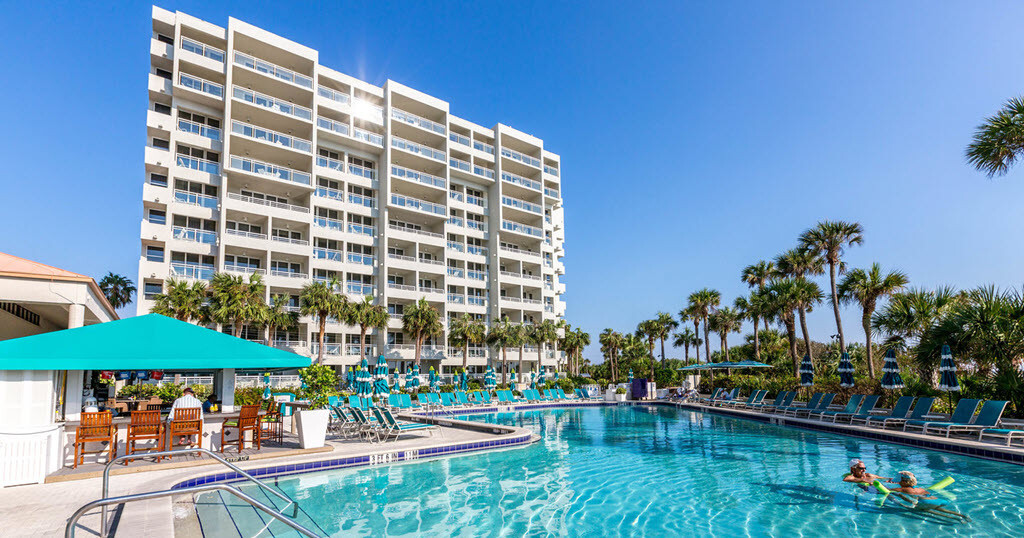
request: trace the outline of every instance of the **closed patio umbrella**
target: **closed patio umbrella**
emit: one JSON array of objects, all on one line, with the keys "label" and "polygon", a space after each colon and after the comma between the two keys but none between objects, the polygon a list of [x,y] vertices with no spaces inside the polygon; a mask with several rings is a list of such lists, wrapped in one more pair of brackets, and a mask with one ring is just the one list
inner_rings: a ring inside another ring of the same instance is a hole
[{"label": "closed patio umbrella", "polygon": [[345,376],[346,382],[346,387],[350,390],[354,389],[355,377],[354,372],[351,366],[346,366],[346,372]]},{"label": "closed patio umbrella", "polygon": [[496,377],[493,368],[489,365],[484,378],[484,386],[488,391],[493,390],[496,386]]},{"label": "closed patio umbrella", "polygon": [[430,367],[428,378],[429,382],[430,390],[433,392],[439,392],[440,384],[440,379],[433,367]]},{"label": "closed patio umbrella", "polygon": [[845,388],[854,387],[854,379],[853,377],[854,369],[848,353],[842,352],[839,364],[837,371],[838,371],[840,378],[840,386]]},{"label": "closed patio umbrella", "polygon": [[889,349],[885,354],[883,368],[882,367],[883,375],[881,385],[882,389],[893,390],[901,389],[905,386],[901,377],[894,350]]},{"label": "closed patio umbrella", "polygon": [[271,391],[270,382],[270,373],[268,372],[263,374],[264,388],[262,399],[266,400],[270,399],[272,395]]},{"label": "closed patio umbrella", "polygon": [[374,383],[374,387],[373,394],[379,397],[390,393],[390,389],[388,381],[388,367],[385,359],[383,355],[380,355],[377,362]]},{"label": "closed patio umbrella", "polygon": [[418,392],[420,385],[420,370],[418,365],[413,365],[412,382],[412,388],[414,392]]},{"label": "closed patio umbrella", "polygon": [[461,375],[462,385],[462,389],[463,391],[467,391],[469,390],[468,381],[468,374],[467,372],[464,368]]},{"label": "closed patio umbrella", "polygon": [[531,372],[530,376],[531,382],[531,389],[536,389],[537,385],[536,380],[536,372]]},{"label": "closed patio umbrella", "polygon": [[517,382],[517,376],[515,367],[514,366],[510,368],[509,384],[513,384]]},{"label": "closed patio umbrella", "polygon": [[812,362],[808,354],[805,354],[805,356],[801,362],[799,369],[800,379],[800,386],[812,386],[814,382],[814,371]]},{"label": "closed patio umbrella", "polygon": [[628,373],[628,382],[631,386],[634,377],[632,368],[631,368]]},{"label": "closed patio umbrella", "polygon": [[956,366],[953,359],[950,347],[943,344],[941,352],[941,361],[939,370],[941,377],[938,389],[948,393],[950,406],[952,409],[952,392],[960,392],[961,388],[956,373]]}]

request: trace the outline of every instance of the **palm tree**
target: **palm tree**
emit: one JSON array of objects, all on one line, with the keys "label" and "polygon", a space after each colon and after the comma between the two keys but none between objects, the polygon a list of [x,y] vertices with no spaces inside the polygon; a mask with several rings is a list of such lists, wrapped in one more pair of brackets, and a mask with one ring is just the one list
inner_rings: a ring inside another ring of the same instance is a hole
[{"label": "palm tree", "polygon": [[800,285],[796,278],[787,277],[773,281],[765,287],[763,294],[765,298],[767,310],[785,326],[789,343],[789,353],[792,363],[794,375],[798,376],[800,360],[797,353],[795,323],[796,317],[795,312],[800,302]]},{"label": "palm tree", "polygon": [[704,329],[704,333],[703,337],[704,341],[706,360],[710,360],[709,329],[707,324],[708,318],[714,309],[719,306],[721,298],[721,294],[716,290],[705,288],[691,294],[688,299],[691,310],[691,316],[699,318],[703,325]]},{"label": "palm tree", "polygon": [[218,273],[213,275],[209,289],[210,299],[207,309],[209,318],[218,324],[232,326],[233,335],[240,338],[244,336],[246,326],[252,324],[261,325],[265,323],[266,306],[264,300],[266,288],[260,275],[255,273],[251,274],[248,281],[240,275],[232,275],[225,273]]},{"label": "palm tree", "polygon": [[454,345],[463,348],[463,369],[468,368],[468,351],[470,343],[477,344],[482,343],[486,337],[486,328],[483,323],[467,313],[464,313],[460,316],[456,317],[449,322],[449,341]]},{"label": "palm tree", "polygon": [[305,285],[300,292],[300,314],[304,316],[312,316],[318,324],[318,355],[317,360],[318,364],[323,364],[324,342],[327,319],[332,316],[338,319],[344,318],[344,314],[348,309],[348,302],[347,297],[333,293],[338,286],[337,278],[332,278],[329,282],[317,281]]},{"label": "palm tree", "polygon": [[527,340],[528,325],[524,323],[516,323],[510,325],[510,332],[513,343],[512,347],[519,347],[517,371],[517,377],[522,375],[523,370],[524,350]]},{"label": "palm tree", "polygon": [[286,331],[298,325],[298,312],[287,311],[285,308],[289,300],[287,296],[283,295],[276,295],[272,299],[269,305],[265,305],[266,311],[263,317],[268,331],[267,336],[267,345],[273,345],[275,334],[277,329],[282,329]]},{"label": "palm tree", "polygon": [[[776,257],[775,264],[779,275],[793,277],[798,280],[803,280],[808,276],[819,275],[824,272],[824,259],[816,252],[797,248],[785,252]],[[814,360],[810,342],[806,319],[807,312],[812,310],[815,305],[820,301],[820,297],[815,301],[813,293],[804,298],[810,303],[801,302],[798,308],[799,320],[805,340],[806,350],[810,360]],[[803,291],[810,291],[808,288]]]},{"label": "palm tree", "polygon": [[99,281],[99,286],[102,292],[108,301],[115,310],[127,305],[131,303],[133,294],[137,291],[134,282],[125,276],[109,272]]},{"label": "palm tree", "polygon": [[369,296],[364,296],[364,301],[353,303],[347,310],[346,322],[350,325],[359,326],[360,330],[359,346],[360,350],[360,360],[365,359],[366,335],[369,330],[383,330],[387,328],[390,317],[389,313],[386,307],[382,305],[373,305],[373,299]]},{"label": "palm tree", "polygon": [[665,339],[671,335],[672,331],[676,329],[679,325],[670,314],[663,312],[659,312],[655,320],[656,326],[656,337],[660,340],[661,350],[661,362],[664,366],[665,358]]},{"label": "palm tree", "polygon": [[566,330],[566,336],[563,340],[563,344],[569,356],[569,375],[579,375],[582,358],[582,350],[591,343],[590,335],[581,329]]},{"label": "palm tree", "polygon": [[202,320],[204,310],[203,305],[207,295],[207,284],[202,281],[189,282],[185,280],[178,280],[170,277],[166,282],[166,293],[157,294],[154,299],[155,303],[151,309],[151,313],[156,313],[187,322]]},{"label": "palm tree", "polygon": [[491,346],[496,347],[501,349],[502,359],[502,382],[506,382],[508,377],[507,348],[516,346],[512,326],[507,317],[503,317],[499,322],[493,325],[488,332],[486,338],[486,342]]},{"label": "palm tree", "polygon": [[527,335],[529,341],[537,346],[538,357],[537,370],[541,368],[544,346],[548,343],[557,338],[557,331],[555,323],[550,320],[545,320],[538,324],[531,325]]},{"label": "palm tree", "polygon": [[[695,336],[700,334],[699,328],[701,319],[693,306],[692,305],[680,310],[679,314],[681,323],[685,323],[686,321],[690,321],[693,323],[694,327],[693,331]],[[695,350],[696,358],[696,362],[700,363],[700,344],[695,341],[693,343]]]},{"label": "palm tree", "polygon": [[609,361],[612,383],[615,383],[617,378],[617,354],[622,348],[623,339],[621,334],[612,330],[611,328],[606,328],[599,336],[599,341],[602,346],[602,350],[605,354]]},{"label": "palm tree", "polygon": [[869,270],[859,269],[854,269],[847,274],[838,286],[840,300],[846,302],[855,301],[862,307],[862,326],[865,333],[866,343],[866,356],[870,378],[875,380],[876,374],[873,359],[871,325],[873,314],[879,299],[889,296],[905,287],[909,281],[907,276],[903,273],[898,271],[893,271],[883,275],[881,267],[878,263],[874,263]]},{"label": "palm tree", "polygon": [[818,253],[829,265],[831,296],[838,333],[840,350],[845,351],[845,339],[841,321],[837,288],[837,271],[842,272],[845,268],[841,260],[845,247],[863,244],[863,228],[859,223],[839,221],[821,221],[815,227],[805,231],[799,238],[799,242],[802,248]]},{"label": "palm tree", "polygon": [[414,362],[416,366],[420,365],[422,346],[426,339],[442,334],[443,328],[439,311],[428,303],[426,299],[421,297],[416,303],[404,307],[402,316],[403,332],[413,338],[415,347]]},{"label": "palm tree", "polygon": [[729,360],[729,348],[727,342],[727,338],[730,333],[738,333],[741,331],[743,315],[738,310],[727,307],[718,309],[710,318],[709,323],[712,329],[720,335],[721,351],[727,363]]},{"label": "palm tree", "polygon": [[794,289],[795,293],[794,298],[796,303],[801,329],[805,343],[806,353],[809,359],[813,361],[813,356],[810,337],[806,322],[806,313],[812,311],[814,307],[822,301],[823,295],[819,287],[815,282],[802,278],[795,278],[796,285]]},{"label": "palm tree", "polygon": [[[757,291],[762,291],[764,287],[776,274],[774,264],[770,261],[761,260],[744,268],[741,274],[741,280],[752,288],[757,286]],[[764,318],[764,329],[768,330],[768,320]],[[755,331],[755,342],[756,340],[756,326],[758,321],[754,319]]]},{"label": "palm tree", "polygon": [[1015,97],[1006,102],[996,114],[986,119],[976,130],[971,144],[967,147],[966,156],[968,163],[991,178],[997,175],[1004,176],[1024,149],[1024,97]]},{"label": "palm tree", "polygon": [[674,347],[684,347],[684,361],[688,363],[689,361],[689,346],[694,345],[699,351],[699,347],[697,335],[694,331],[689,328],[685,328],[680,332],[675,334],[673,343]]},{"label": "palm tree", "polygon": [[639,323],[636,332],[637,336],[647,341],[648,350],[648,354],[651,360],[651,378],[653,381],[655,369],[654,348],[654,343],[659,334],[659,329],[657,320],[646,320]]},{"label": "palm tree", "polygon": [[558,354],[558,347],[561,336],[557,333],[560,329],[564,332],[568,330],[568,323],[563,319],[560,318],[555,320],[553,324],[555,329],[552,339],[550,341],[553,347],[553,356],[556,362],[556,366],[560,362]]}]

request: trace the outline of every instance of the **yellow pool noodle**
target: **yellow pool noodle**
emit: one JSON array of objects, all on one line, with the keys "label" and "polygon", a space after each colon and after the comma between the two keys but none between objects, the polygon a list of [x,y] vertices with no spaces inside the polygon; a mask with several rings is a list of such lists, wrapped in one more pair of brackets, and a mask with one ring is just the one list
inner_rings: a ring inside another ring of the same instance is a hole
[{"label": "yellow pool noodle", "polygon": [[935,491],[941,490],[953,483],[955,480],[951,477],[946,477],[938,482],[927,489]]}]

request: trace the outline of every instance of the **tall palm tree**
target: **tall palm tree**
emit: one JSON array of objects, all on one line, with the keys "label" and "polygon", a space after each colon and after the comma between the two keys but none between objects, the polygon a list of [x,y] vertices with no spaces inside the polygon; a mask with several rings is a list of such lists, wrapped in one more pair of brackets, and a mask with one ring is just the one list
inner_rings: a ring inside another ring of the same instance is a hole
[{"label": "tall palm tree", "polygon": [[708,318],[714,309],[719,306],[721,299],[721,294],[717,290],[706,288],[700,290],[691,294],[688,299],[692,314],[690,315],[699,318],[703,325],[704,329],[704,333],[703,337],[705,349],[706,360],[710,360],[709,328],[707,324]]},{"label": "tall palm tree", "polygon": [[819,286],[815,282],[802,278],[796,278],[795,297],[801,330],[805,343],[805,350],[809,359],[813,361],[813,356],[810,337],[806,322],[806,313],[812,311],[814,307],[823,300],[823,295]]},{"label": "tall palm tree", "polygon": [[684,361],[688,363],[689,359],[689,346],[694,345],[699,351],[699,344],[697,344],[697,334],[689,328],[686,328],[681,331],[674,334],[674,339],[673,343],[674,347],[684,347]]},{"label": "tall palm tree", "polygon": [[138,290],[133,281],[122,275],[109,272],[99,282],[100,289],[108,301],[114,309],[118,309],[131,303],[133,294]]},{"label": "tall palm tree", "polygon": [[373,304],[373,299],[369,296],[364,296],[364,301],[353,303],[347,310],[346,323],[355,326],[359,326],[360,330],[359,346],[360,348],[360,361],[365,358],[366,338],[367,332],[371,330],[376,330],[381,331],[387,328],[390,318],[387,308],[383,305],[377,305]]},{"label": "tall palm tree", "polygon": [[251,274],[248,280],[239,275],[232,275],[225,273],[218,273],[213,275],[209,288],[210,296],[208,311],[210,319],[218,324],[231,326],[236,337],[243,337],[245,328],[250,324],[263,325],[266,312],[266,307],[264,299],[266,288],[261,276],[255,273]]},{"label": "tall palm tree", "polygon": [[656,326],[656,337],[660,340],[661,350],[661,362],[664,366],[665,358],[665,339],[671,335],[672,331],[676,329],[679,325],[669,313],[659,311],[655,320]]},{"label": "tall palm tree", "polygon": [[872,319],[878,300],[891,295],[901,290],[908,284],[909,279],[903,272],[893,271],[883,274],[881,267],[878,263],[874,263],[868,270],[858,268],[848,272],[837,288],[840,300],[846,302],[855,301],[862,307],[862,326],[865,333],[866,343],[866,356],[870,378],[875,380],[876,374],[873,359],[871,325]]},{"label": "tall palm tree", "polygon": [[454,345],[463,348],[463,369],[468,368],[468,353],[469,345],[482,343],[486,337],[486,328],[483,323],[467,313],[463,314],[451,320],[449,324],[449,341]]},{"label": "tall palm tree", "polygon": [[[695,336],[700,334],[700,330],[699,330],[701,318],[696,310],[692,305],[688,305],[688,306],[680,310],[679,315],[681,324],[687,321],[693,322],[694,327],[693,331]],[[695,350],[696,358],[696,362],[700,363],[700,344],[695,342],[693,343]]]},{"label": "tall palm tree", "polygon": [[644,320],[638,324],[636,331],[637,336],[647,341],[648,349],[648,354],[650,358],[651,374],[651,379],[653,380],[655,371],[654,344],[659,334],[659,325],[657,320]]},{"label": "tall palm tree", "polygon": [[794,376],[798,376],[800,360],[797,353],[795,323],[796,325],[796,316],[795,311],[800,303],[801,285],[796,278],[789,277],[774,280],[766,286],[763,293],[766,301],[766,307],[779,322],[783,324],[786,330],[789,343],[789,353],[792,363]]},{"label": "tall palm tree", "polygon": [[202,281],[189,282],[185,280],[178,280],[170,277],[165,283],[166,293],[157,294],[154,299],[155,303],[150,312],[159,314],[190,323],[202,319],[204,310],[203,305],[207,295],[207,284]]},{"label": "tall palm tree", "polygon": [[538,355],[537,370],[541,368],[544,346],[548,343],[557,338],[557,332],[555,323],[550,320],[545,320],[538,324],[531,325],[530,329],[527,333],[528,340],[532,343],[537,346]]},{"label": "tall palm tree", "polygon": [[508,374],[507,348],[516,346],[512,326],[507,317],[503,317],[498,323],[492,325],[486,336],[486,342],[491,346],[500,348],[502,359],[502,383],[507,382]]},{"label": "tall palm tree", "polygon": [[863,227],[857,222],[831,221],[826,220],[818,223],[815,227],[805,231],[799,238],[799,242],[802,248],[818,253],[829,265],[831,296],[839,340],[840,350],[845,351],[845,338],[841,320],[837,287],[837,272],[842,272],[846,268],[841,259],[846,247],[863,244]]},{"label": "tall palm tree", "polygon": [[743,316],[738,310],[727,307],[716,310],[710,317],[709,322],[712,330],[720,335],[721,351],[724,357],[725,361],[729,362],[729,348],[727,342],[728,335],[731,333],[739,333],[741,329]]},{"label": "tall palm tree", "polygon": [[514,343],[512,347],[519,347],[517,371],[517,377],[522,375],[523,371],[523,367],[525,346],[527,342],[528,324],[522,323],[515,323],[510,325],[511,337]]},{"label": "tall palm tree", "polygon": [[606,328],[599,336],[599,341],[606,356],[609,361],[610,370],[612,383],[615,383],[617,378],[617,357],[618,353],[622,348],[622,343],[623,339],[621,334],[615,331],[610,328]]},{"label": "tall palm tree", "polygon": [[441,315],[437,309],[428,303],[426,299],[421,297],[416,303],[404,307],[402,316],[403,332],[413,338],[415,347],[414,362],[416,366],[420,366],[422,345],[428,338],[440,335],[443,331],[443,325],[441,319]]},{"label": "tall palm tree", "polygon": [[331,317],[342,320],[348,308],[348,302],[345,296],[334,293],[338,286],[337,278],[332,278],[329,282],[315,281],[304,286],[300,293],[300,315],[305,316],[312,316],[318,325],[318,344],[317,363],[322,364],[323,360],[326,325],[327,319]]},{"label": "tall palm tree", "polygon": [[[785,252],[776,257],[775,264],[778,275],[793,277],[799,280],[804,280],[808,276],[815,276],[824,273],[824,260],[816,251],[797,248]],[[809,302],[802,301],[798,307],[799,321],[805,341],[806,351],[810,359],[814,360],[813,352],[811,348],[806,319],[808,311],[812,310],[820,301],[820,297],[815,301],[813,292],[808,296],[803,298]],[[805,287],[804,291],[811,291]]]},{"label": "tall palm tree", "polygon": [[286,307],[289,300],[287,296],[283,295],[275,295],[269,304],[265,306],[266,312],[263,317],[267,330],[267,345],[273,346],[275,335],[277,329],[282,329],[286,331],[297,326],[299,317],[297,312],[287,311]]},{"label": "tall palm tree", "polygon": [[[756,263],[748,266],[744,268],[741,274],[741,280],[752,288],[756,287],[758,291],[762,291],[767,283],[776,275],[776,271],[773,262],[769,261],[761,260]],[[764,318],[764,330],[768,329],[768,320]],[[754,319],[755,331],[756,336],[756,326],[758,321]]]},{"label": "tall palm tree", "polygon": [[966,149],[967,162],[991,178],[997,175],[1004,176],[1024,150],[1024,97],[1015,97],[1006,102],[1002,108],[993,116],[986,118],[976,130],[972,142]]},{"label": "tall palm tree", "polygon": [[561,362],[558,353],[558,347],[561,336],[558,331],[565,332],[568,328],[568,324],[564,319],[558,318],[553,323],[555,330],[555,332],[550,342],[553,348],[553,355],[556,362],[556,367]]},{"label": "tall palm tree", "polygon": [[582,350],[591,343],[590,335],[579,328],[570,331],[566,330],[566,337],[563,341],[570,359],[569,362],[569,375],[579,375],[582,361]]}]

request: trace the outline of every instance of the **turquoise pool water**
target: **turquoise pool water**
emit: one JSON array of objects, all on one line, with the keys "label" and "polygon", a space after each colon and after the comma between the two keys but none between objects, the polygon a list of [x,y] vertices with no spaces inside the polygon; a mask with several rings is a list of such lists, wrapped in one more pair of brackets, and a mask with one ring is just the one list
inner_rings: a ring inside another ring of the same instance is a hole
[{"label": "turquoise pool water", "polygon": [[[542,536],[782,536],[846,534],[859,536],[918,535],[1021,536],[1024,529],[1024,468],[1017,466],[686,411],[672,408],[622,407],[559,409],[474,416],[467,419],[520,426],[535,431],[543,439],[526,448],[354,470],[329,471],[279,479],[275,485],[300,502],[304,512],[324,531],[333,536],[371,535]],[[888,477],[903,469],[912,470],[924,486],[950,475],[957,481],[947,490],[956,497],[949,507],[972,517],[972,522],[953,522],[887,503],[880,509],[875,497],[840,481],[851,457],[863,458],[869,469]]]}]

